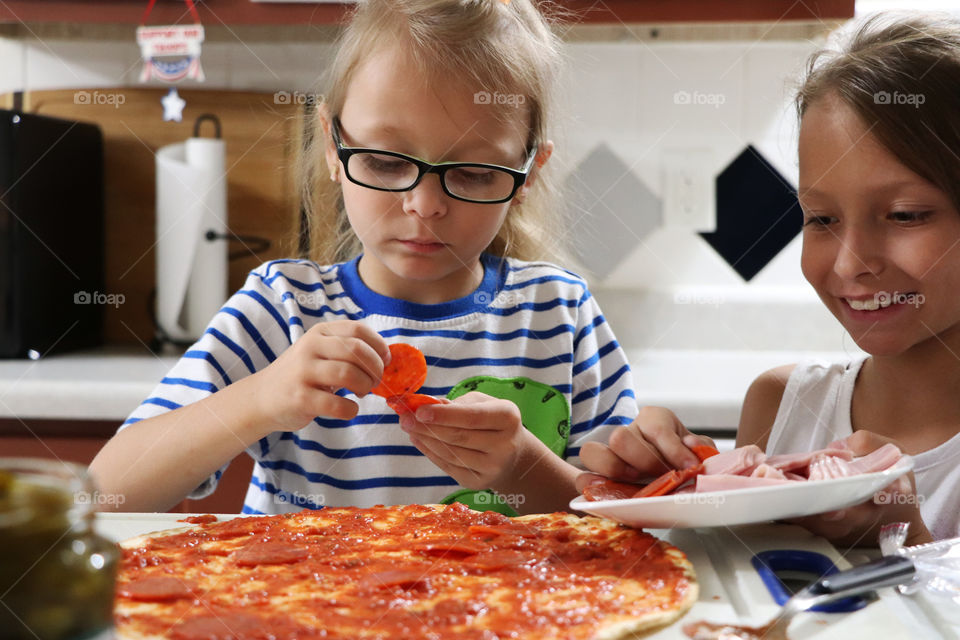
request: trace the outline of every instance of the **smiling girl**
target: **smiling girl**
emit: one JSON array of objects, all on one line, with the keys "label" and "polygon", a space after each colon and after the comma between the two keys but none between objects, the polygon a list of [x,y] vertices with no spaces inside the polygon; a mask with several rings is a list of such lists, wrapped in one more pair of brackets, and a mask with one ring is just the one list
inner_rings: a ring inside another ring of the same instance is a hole
[{"label": "smiling girl", "polygon": [[[950,16],[879,15],[856,25],[842,46],[814,55],[796,101],[801,121],[799,141],[799,198],[804,214],[802,271],[821,299],[867,355],[836,363],[806,362],[776,368],[757,377],[745,395],[736,445],[756,444],[770,454],[812,451],[840,441],[861,456],[890,441],[915,458],[914,482],[907,478],[871,501],[846,510],[801,519],[797,522],[839,544],[876,546],[879,525],[894,521],[910,522],[911,543],[960,535],[960,230],[960,22]],[[710,441],[692,434],[665,408],[643,408],[635,424],[615,430],[608,446],[591,442],[581,451],[586,467],[604,475],[629,480],[698,462],[689,447]],[[579,484],[592,481],[588,473]]]},{"label": "smiling girl", "polygon": [[890,440],[915,459],[916,488],[849,509],[804,519],[806,527],[842,543],[875,543],[878,524],[909,520],[914,541],[960,535],[960,331],[960,133],[955,118],[960,109],[960,22],[948,17],[876,16],[860,26],[842,51],[815,58],[796,102],[801,117],[799,198],[804,214],[802,271],[821,299],[867,356],[835,364],[806,363],[770,370],[753,383],[745,402],[737,443],[755,443],[773,453],[812,450],[843,438],[860,455]]},{"label": "smiling girl", "polygon": [[[90,468],[103,491],[124,495],[125,510],[165,510],[186,496],[200,497],[212,492],[227,462],[244,450],[256,460],[243,511],[268,513],[331,505],[365,506],[462,499],[492,509],[505,504],[524,512],[562,510],[573,496],[580,443],[605,438],[614,426],[628,424],[636,412],[631,376],[623,353],[582,278],[544,261],[561,238],[563,225],[544,198],[543,171],[554,147],[547,135],[548,108],[559,61],[558,42],[531,0],[370,0],[360,3],[342,37],[325,100],[313,117],[302,191],[311,229],[311,260],[278,260],[259,267],[213,319],[208,329],[98,455]],[[422,393],[451,398],[399,418],[371,390],[381,377],[393,342],[410,343],[424,352],[430,369]]]}]

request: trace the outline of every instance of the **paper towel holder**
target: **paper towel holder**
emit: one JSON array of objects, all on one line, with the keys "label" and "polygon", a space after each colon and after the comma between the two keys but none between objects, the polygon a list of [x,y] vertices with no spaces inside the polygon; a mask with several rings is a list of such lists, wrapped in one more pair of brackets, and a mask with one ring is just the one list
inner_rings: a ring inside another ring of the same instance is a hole
[{"label": "paper towel holder", "polygon": [[[258,257],[258,253],[269,249],[271,243],[269,239],[261,237],[235,234],[227,225],[219,229],[215,225],[200,229],[200,242],[207,245],[224,242],[236,241],[242,244],[242,248],[231,251],[227,248],[226,264],[243,257]],[[160,320],[156,305],[158,290],[155,286],[150,293],[148,304],[148,310],[153,324],[154,332],[149,348],[154,352],[159,352],[167,345],[183,348],[189,347],[193,342],[193,338],[188,339],[176,331],[169,331]],[[205,138],[211,142],[216,139],[222,145],[222,129],[220,120],[214,113],[203,113],[195,118],[192,138],[199,140],[204,122],[209,121],[213,126],[213,138]]]},{"label": "paper towel holder", "polygon": [[[208,229],[220,233],[226,232],[226,196],[225,150],[220,120],[214,113],[203,113],[195,118],[192,135],[185,142],[166,146],[157,152],[157,228],[158,238],[157,265],[158,281],[150,296],[149,308],[155,331],[150,347],[157,352],[166,344],[183,347],[194,341],[228,295],[228,260],[226,244],[205,234]],[[169,241],[166,250],[160,240],[179,225],[179,233],[186,233],[187,255],[179,251],[171,251]],[[215,137],[201,137],[201,128],[207,120],[213,124]],[[205,266],[198,277],[193,272],[196,256],[203,256]],[[168,209],[171,202],[177,202],[178,215],[172,219]],[[167,195],[181,193],[185,190],[188,194],[184,203]],[[169,276],[166,281],[160,278],[161,271]],[[162,301],[162,309],[156,306]]]},{"label": "paper towel holder", "polygon": [[[226,233],[218,232],[213,229],[207,229],[203,236],[206,241],[211,242],[222,240],[226,241],[235,240],[245,244],[247,251],[239,250],[229,254],[228,260],[234,260],[244,256],[249,252],[266,251],[270,246],[270,240],[259,236],[239,235],[232,232]],[[222,139],[222,131],[220,119],[213,113],[202,113],[195,119],[192,137],[199,139],[201,126],[205,121],[211,121],[214,127],[214,139]],[[248,247],[246,243],[255,244],[253,248]]]},{"label": "paper towel holder", "polygon": [[222,132],[220,120],[215,114],[209,113],[202,113],[195,119],[192,137],[197,138],[201,137],[200,134],[200,129],[202,122],[210,120],[214,125],[214,136],[217,140],[222,138]]},{"label": "paper towel holder", "polygon": [[[246,251],[238,250],[230,253],[228,259],[234,260],[244,256],[251,252],[265,251],[270,248],[271,243],[269,239],[260,236],[240,235],[232,232],[226,233],[218,232],[213,229],[208,229],[204,234],[204,239],[209,242],[220,240],[230,241],[234,240],[244,243]],[[202,113],[195,119],[192,137],[200,138],[200,129],[203,122],[208,120],[214,124],[214,139],[222,139],[221,121],[214,113]],[[253,247],[247,247],[247,243],[256,245]]]}]

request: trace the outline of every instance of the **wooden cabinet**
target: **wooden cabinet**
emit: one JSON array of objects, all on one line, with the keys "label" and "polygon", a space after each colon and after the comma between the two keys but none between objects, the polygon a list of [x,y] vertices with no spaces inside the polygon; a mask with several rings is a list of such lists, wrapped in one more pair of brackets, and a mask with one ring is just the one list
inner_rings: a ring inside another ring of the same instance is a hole
[{"label": "wooden cabinet", "polygon": [[[592,0],[568,0],[560,3],[581,21],[589,23],[746,21],[821,20],[850,18],[854,13],[854,0],[819,0],[815,2],[799,2],[788,0],[609,0],[599,3]],[[7,0],[0,4],[0,22],[139,23],[147,2],[143,0]],[[336,3],[256,3],[249,0],[196,0],[204,25],[241,24],[329,24],[341,21],[351,5]],[[167,24],[190,21],[183,2],[168,0],[157,3],[148,19],[151,24]]]},{"label": "wooden cabinet", "polygon": [[[214,114],[219,118],[226,147],[228,226],[235,236],[229,244],[237,259],[230,261],[228,290],[233,293],[243,285],[249,271],[266,261],[296,254],[291,244],[299,230],[299,202],[293,168],[303,106],[279,101],[273,93],[211,90],[188,85],[179,91],[187,103],[182,122],[163,122],[161,102],[166,88],[122,87],[99,90],[95,88],[28,92],[22,95],[24,110],[41,115],[96,123],[104,135],[105,225],[105,290],[123,296],[124,304],[104,309],[104,334],[107,344],[147,345],[156,331],[150,313],[156,283],[155,228],[156,151],[163,146],[181,142],[192,135],[195,120],[202,114]],[[253,238],[266,239],[271,245],[265,249]],[[212,135],[208,126],[201,135]]]},{"label": "wooden cabinet", "polygon": [[[73,420],[68,421],[0,419],[0,457],[35,457],[73,462],[88,465],[103,445],[115,432],[118,424],[111,422]],[[181,513],[240,513],[253,468],[253,460],[245,453],[238,456],[231,464],[221,479],[215,493],[201,500],[184,500],[169,511]]]}]

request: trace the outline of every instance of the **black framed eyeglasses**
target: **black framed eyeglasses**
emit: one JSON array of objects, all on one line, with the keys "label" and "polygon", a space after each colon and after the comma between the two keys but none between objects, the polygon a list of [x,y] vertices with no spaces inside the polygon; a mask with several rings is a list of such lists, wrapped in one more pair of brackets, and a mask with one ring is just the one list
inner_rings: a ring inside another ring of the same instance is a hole
[{"label": "black framed eyeglasses", "polygon": [[532,168],[536,156],[537,145],[532,145],[522,169],[515,169],[493,164],[452,162],[433,164],[411,156],[386,150],[344,146],[340,132],[339,118],[332,118],[332,134],[339,160],[343,164],[347,178],[355,184],[380,191],[397,192],[409,191],[416,187],[427,173],[437,173],[444,192],[454,199],[473,203],[494,204],[506,202],[512,199],[518,190],[525,182]]}]

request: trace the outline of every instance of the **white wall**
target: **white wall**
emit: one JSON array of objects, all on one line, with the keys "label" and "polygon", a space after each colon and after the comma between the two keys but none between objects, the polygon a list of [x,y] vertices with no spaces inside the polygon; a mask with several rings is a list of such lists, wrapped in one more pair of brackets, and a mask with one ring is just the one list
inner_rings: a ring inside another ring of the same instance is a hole
[{"label": "white wall", "polygon": [[[567,131],[565,162],[572,168],[599,143],[607,143],[655,194],[661,195],[661,152],[672,147],[708,147],[712,152],[715,176],[750,143],[786,178],[796,186],[796,126],[792,103],[793,89],[807,57],[819,44],[810,41],[701,43],[576,43],[569,45],[572,67],[568,102],[578,123]],[[635,236],[636,248],[603,282],[597,294],[622,343],[643,348],[674,349],[731,349],[842,350],[844,331],[826,311],[800,273],[800,240],[799,236],[747,284],[695,231],[663,227],[646,236]],[[677,91],[722,97],[713,104],[675,104]],[[620,218],[644,214],[640,211],[619,211]]]},{"label": "white wall", "polygon": [[[705,147],[711,151],[714,175],[751,143],[792,183],[796,184],[795,129],[790,90],[806,57],[819,43],[803,40],[764,41],[652,42],[628,38],[615,41],[571,42],[566,46],[571,68],[563,93],[564,110],[570,116],[558,133],[556,159],[562,173],[570,171],[597,146],[605,143],[654,194],[660,194],[661,153],[670,147]],[[799,271],[799,237],[747,284],[694,231],[662,228],[635,238],[636,248],[604,279],[590,282],[623,344],[633,349],[705,349],[842,350],[843,331],[822,307]],[[141,64],[132,26],[128,37],[114,28],[106,38],[24,37],[0,39],[0,91],[82,87],[117,87],[137,84]],[[233,36],[230,30],[203,47],[202,61],[209,88],[310,91],[332,54],[329,38],[268,41]],[[678,91],[722,96],[722,105],[678,105],[674,97]],[[645,211],[617,211],[619,217],[644,216]]]}]

